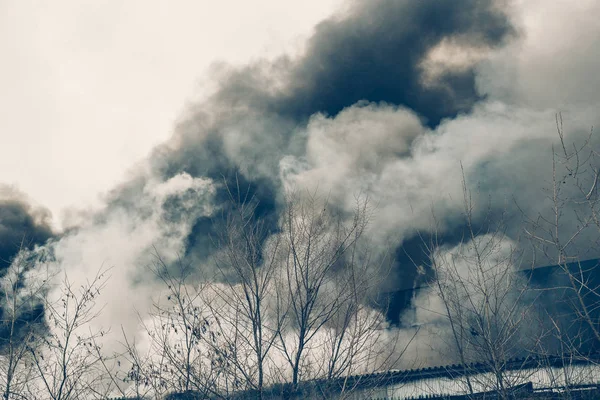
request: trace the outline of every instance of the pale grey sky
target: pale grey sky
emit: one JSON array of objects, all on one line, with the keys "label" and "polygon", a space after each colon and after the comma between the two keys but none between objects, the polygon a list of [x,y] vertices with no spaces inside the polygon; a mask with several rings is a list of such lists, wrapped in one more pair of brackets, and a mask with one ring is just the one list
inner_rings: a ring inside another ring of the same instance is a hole
[{"label": "pale grey sky", "polygon": [[0,183],[15,185],[35,202],[52,210],[55,226],[60,224],[62,210],[70,206],[85,207],[98,204],[99,194],[123,179],[125,173],[153,147],[170,136],[174,122],[188,99],[202,96],[207,69],[213,61],[222,61],[239,64],[261,57],[301,51],[303,42],[318,22],[331,14],[340,4],[340,0],[306,0],[292,4],[275,0],[257,0],[250,2],[239,0],[188,0],[166,1],[155,0],[99,1],[65,0],[56,1],[8,0],[0,3]]}]

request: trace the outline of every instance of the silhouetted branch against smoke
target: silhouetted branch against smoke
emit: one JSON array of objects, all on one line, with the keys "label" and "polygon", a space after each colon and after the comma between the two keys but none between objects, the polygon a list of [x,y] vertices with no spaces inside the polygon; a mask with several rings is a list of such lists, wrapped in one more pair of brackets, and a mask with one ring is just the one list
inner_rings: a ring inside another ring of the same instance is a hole
[{"label": "silhouetted branch against smoke", "polygon": [[569,142],[565,133],[562,114],[558,113],[556,117],[556,129],[559,140],[558,146],[552,148],[552,177],[545,191],[547,208],[543,209],[536,215],[523,214],[527,224],[525,231],[535,249],[545,258],[555,260],[559,270],[556,277],[557,285],[551,289],[556,300],[555,308],[566,307],[565,315],[556,314],[553,309],[547,310],[546,315],[551,334],[558,343],[561,353],[576,355],[580,358],[587,358],[586,353],[597,351],[600,347],[600,327],[599,323],[600,287],[597,262],[585,262],[588,253],[594,255],[600,240],[600,200],[598,188],[598,181],[600,174],[600,154],[597,141],[592,128],[587,136],[577,141]]},{"label": "silhouetted branch against smoke", "polygon": [[41,268],[34,269],[35,265],[39,260],[28,250],[29,246],[23,237],[18,253],[13,257],[12,262],[0,279],[0,292],[2,296],[0,304],[0,382],[3,399],[24,398],[31,383],[34,379],[33,369],[28,350],[32,342],[37,340],[44,335],[44,318],[45,314],[43,304],[51,277],[49,271]]},{"label": "silhouetted branch against smoke", "polygon": [[155,261],[149,269],[162,284],[162,290],[155,298],[149,316],[139,315],[140,323],[143,329],[143,341],[139,344],[128,337],[124,330],[124,354],[129,368],[123,379],[131,384],[129,392],[136,395],[150,395],[160,398],[168,392],[180,392],[193,391],[207,395],[218,395],[223,372],[222,366],[216,365],[218,354],[212,347],[206,345],[209,341],[208,337],[214,339],[215,335],[209,310],[208,296],[204,296],[209,284],[198,279],[195,268],[180,257],[173,263],[167,263],[155,249],[154,257]]},{"label": "silhouetted branch against smoke", "polygon": [[[586,235],[586,231],[598,229],[597,218],[597,184],[599,175],[598,160],[599,154],[595,148],[593,130],[590,130],[588,137],[578,142],[566,143],[562,116],[559,112],[556,116],[556,126],[559,139],[558,148],[552,147],[552,173],[549,187],[544,188],[546,199],[551,205],[550,210],[542,210],[536,215],[523,214],[528,225],[525,231],[530,239],[536,244],[536,248],[544,257],[559,264],[579,261],[598,242],[590,243],[588,248],[582,248],[578,240],[580,236]],[[577,222],[576,226],[572,227],[565,223],[572,218]]]},{"label": "silhouetted branch against smoke", "polygon": [[[329,206],[327,199],[310,192],[288,192],[281,224],[282,248],[281,259],[283,271],[281,275],[283,281],[277,286],[278,298],[283,303],[278,308],[280,315],[285,315],[285,324],[279,332],[279,346],[291,369],[293,386],[297,385],[300,379],[308,379],[321,376],[330,377],[344,375],[373,364],[374,359],[360,360],[368,346],[385,325],[382,314],[369,308],[368,297],[375,284],[372,273],[377,273],[361,242],[368,223],[369,213],[368,199],[358,199],[354,213],[348,217]],[[324,333],[326,342],[324,355],[325,364],[321,365],[319,360],[312,359],[315,349],[324,346],[320,342]],[[311,370],[305,369],[305,357],[312,357]]]},{"label": "silhouetted branch against smoke", "polygon": [[[257,218],[254,211],[261,205],[237,184],[227,187],[234,204],[221,214],[222,221],[215,225],[222,228],[212,239],[218,249],[213,258],[216,275],[208,280],[199,279],[196,268],[180,257],[175,264],[167,263],[155,250],[155,262],[150,269],[162,284],[165,293],[155,296],[152,314],[147,319],[140,315],[145,339],[141,343],[124,336],[125,358],[132,367],[126,378],[136,393],[197,392],[215,396],[224,396],[237,391],[252,390],[261,398],[266,386],[289,381],[295,389],[300,381],[315,378],[333,380],[391,367],[404,353],[401,349],[404,344],[399,333],[388,328],[384,310],[375,307],[376,291],[389,272],[391,262],[370,247],[364,234],[371,212],[367,198],[357,196],[355,212],[350,215],[331,206],[327,199],[310,192],[289,192],[281,206],[284,211],[277,229],[273,230],[267,221]],[[354,390],[353,381],[344,386],[345,393]],[[139,345],[145,341],[147,353],[140,353]]]},{"label": "silhouetted branch against smoke", "polygon": [[442,339],[451,352],[450,357],[457,358],[462,366],[468,369],[471,362],[485,365],[492,373],[493,378],[489,381],[474,381],[486,376],[464,376],[467,393],[473,393],[474,384],[498,391],[506,398],[508,389],[524,378],[508,371],[505,364],[513,358],[523,356],[523,350],[528,348],[529,342],[535,342],[535,331],[530,331],[527,322],[533,314],[532,302],[527,295],[528,284],[526,276],[520,276],[522,253],[514,242],[506,236],[502,221],[497,221],[493,227],[482,232],[476,231],[473,222],[474,201],[471,192],[467,187],[464,173],[462,182],[464,209],[463,216],[466,228],[464,240],[452,248],[437,241],[437,219],[433,210],[433,234],[428,242],[424,241],[423,245],[430,253],[430,263],[436,275],[427,294],[435,308],[424,309],[431,322],[436,322],[447,331]]},{"label": "silhouetted branch against smoke", "polygon": [[281,236],[274,232],[268,221],[260,218],[255,214],[260,201],[249,194],[249,190],[242,191],[236,175],[235,187],[231,188],[225,180],[225,186],[234,206],[227,215],[222,215],[224,228],[215,239],[220,250],[214,260],[224,285],[213,285],[214,294],[226,304],[236,304],[238,322],[231,327],[238,331],[232,336],[249,337],[247,345],[252,355],[250,360],[233,360],[241,370],[248,371],[248,385],[258,393],[259,398],[262,398],[265,383],[274,383],[273,377],[268,376],[268,366],[272,350],[283,320],[274,316],[271,303],[275,297],[274,292],[278,271]]},{"label": "silhouetted branch against smoke", "polygon": [[50,398],[54,400],[65,400],[83,398],[103,398],[113,391],[113,382],[105,379],[104,356],[98,342],[109,331],[102,329],[92,329],[92,325],[102,311],[104,305],[98,304],[97,299],[105,288],[109,280],[108,269],[100,269],[91,279],[77,287],[65,275],[59,284],[60,290],[57,298],[47,298],[44,304],[49,330],[37,340],[29,344],[28,347],[36,377],[35,384],[29,387],[29,398],[34,399]]}]

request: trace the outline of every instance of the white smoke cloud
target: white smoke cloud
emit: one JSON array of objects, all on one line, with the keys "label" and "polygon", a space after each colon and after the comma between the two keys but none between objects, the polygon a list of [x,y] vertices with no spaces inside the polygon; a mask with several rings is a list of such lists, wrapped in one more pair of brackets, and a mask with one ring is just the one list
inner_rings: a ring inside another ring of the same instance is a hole
[{"label": "white smoke cloud", "polygon": [[[320,191],[348,209],[354,205],[354,196],[361,194],[368,196],[377,209],[373,226],[381,237],[395,237],[400,240],[420,230],[427,230],[431,226],[432,206],[444,222],[462,211],[463,205],[461,164],[469,187],[499,203],[515,197],[522,207],[537,211],[535,199],[550,182],[552,146],[560,144],[554,121],[555,111],[550,109],[540,111],[514,107],[500,102],[488,101],[477,106],[473,112],[444,122],[434,131],[425,129],[415,114],[408,110],[386,105],[360,104],[347,108],[335,117],[313,116],[307,127],[307,151],[303,157],[286,157],[280,162],[281,175],[288,186]],[[595,115],[585,108],[569,115],[567,126],[568,139],[581,140],[595,120]]]},{"label": "white smoke cloud", "polygon": [[[56,272],[57,286],[48,296],[50,303],[57,302],[61,295],[61,280],[64,275],[75,288],[84,284],[100,270],[108,271],[110,281],[95,302],[104,306],[103,312],[93,322],[96,328],[107,329],[111,327],[119,333],[121,325],[130,334],[138,330],[136,311],[147,313],[151,297],[156,285],[148,268],[153,264],[155,251],[167,264],[174,261],[185,252],[185,239],[189,233],[192,221],[199,216],[209,216],[212,211],[210,204],[214,188],[209,180],[191,177],[184,173],[176,176],[165,182],[148,181],[144,187],[142,196],[136,200],[136,209],[116,207],[107,210],[101,221],[92,221],[50,245],[56,260],[49,266]],[[185,215],[182,219],[172,220],[168,218],[168,200],[180,200],[178,214]]]}]

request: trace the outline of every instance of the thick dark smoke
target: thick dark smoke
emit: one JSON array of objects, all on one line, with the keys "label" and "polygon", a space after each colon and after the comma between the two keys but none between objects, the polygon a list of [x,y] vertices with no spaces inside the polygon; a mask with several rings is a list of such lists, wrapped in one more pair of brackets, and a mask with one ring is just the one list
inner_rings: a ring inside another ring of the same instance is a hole
[{"label": "thick dark smoke", "polygon": [[3,275],[21,248],[31,250],[34,246],[45,244],[48,240],[54,236],[49,222],[50,216],[49,211],[39,208],[33,206],[21,195],[8,188],[0,188],[0,196],[4,194],[7,195],[0,197],[0,275]]},{"label": "thick dark smoke", "polygon": [[[222,85],[216,97],[219,102],[227,106],[241,105],[296,120],[304,120],[318,112],[333,116],[345,108],[361,100],[406,106],[424,117],[430,127],[436,126],[440,120],[469,110],[481,96],[476,92],[473,68],[443,76],[441,82],[432,87],[424,84],[421,65],[428,52],[444,40],[457,40],[461,45],[482,48],[498,47],[516,33],[507,17],[494,1],[469,0],[460,2],[450,1],[399,1],[379,0],[352,4],[350,14],[341,19],[330,19],[317,26],[315,34],[310,41],[305,55],[298,61],[281,60],[273,65],[264,66],[256,65],[232,73]],[[268,77],[274,75],[284,81],[279,87],[271,87]]]},{"label": "thick dark smoke", "polygon": [[[26,252],[32,250],[37,246],[42,246],[55,236],[50,226],[50,214],[48,210],[31,205],[25,196],[9,187],[0,187],[0,278],[5,277],[11,265],[20,252]],[[8,297],[23,288],[24,276],[31,268],[35,267],[35,262],[25,263],[19,274],[22,283],[12,288],[5,285],[0,285],[0,355],[2,353],[11,328],[10,323],[4,323],[10,321],[10,317],[6,314],[5,303],[6,295],[5,290],[10,291]],[[32,321],[39,327],[44,325],[43,317],[44,309],[41,303],[28,305],[22,308],[15,322],[13,335],[17,338],[29,331]]]},{"label": "thick dark smoke", "polygon": [[470,0],[465,2],[443,1],[400,1],[380,0],[353,4],[348,15],[321,22],[307,47],[306,53],[297,60],[284,57],[272,63],[256,63],[245,68],[224,72],[218,89],[208,103],[198,106],[178,129],[176,150],[158,150],[153,159],[159,173],[168,178],[183,170],[193,176],[221,177],[239,166],[244,174],[253,177],[266,175],[272,178],[282,155],[304,151],[305,141],[298,133],[298,124],[303,124],[316,112],[333,117],[342,110],[360,101],[401,105],[416,112],[431,128],[437,126],[441,120],[470,110],[481,97],[477,92],[473,67],[442,74],[434,86],[425,82],[422,64],[430,51],[444,41],[455,41],[460,45],[486,49],[499,47],[516,34],[507,17],[493,0]]},{"label": "thick dark smoke", "polygon": [[[318,113],[333,117],[345,108],[362,101],[402,106],[414,111],[432,129],[444,118],[451,118],[462,112],[468,112],[481,97],[477,92],[473,67],[443,73],[434,85],[426,83],[422,65],[429,52],[444,41],[455,41],[461,45],[485,49],[500,47],[516,33],[503,11],[492,1],[426,1],[422,2],[381,0],[353,3],[347,15],[330,19],[319,24],[303,55],[297,60],[282,58],[272,63],[259,63],[224,73],[218,90],[207,103],[198,106],[180,125],[175,142],[156,150],[151,160],[157,174],[165,180],[183,172],[195,177],[206,177],[217,182],[241,180],[242,191],[248,189],[259,202],[258,217],[276,220],[277,197],[282,185],[279,172],[282,159],[285,155],[303,155],[306,150],[306,135],[299,131],[311,115]],[[216,232],[213,219],[203,218],[195,222],[187,243],[186,252],[204,259],[210,246],[209,234]],[[221,185],[214,201],[221,208],[227,209],[228,197]],[[123,195],[116,192],[116,202]]]}]

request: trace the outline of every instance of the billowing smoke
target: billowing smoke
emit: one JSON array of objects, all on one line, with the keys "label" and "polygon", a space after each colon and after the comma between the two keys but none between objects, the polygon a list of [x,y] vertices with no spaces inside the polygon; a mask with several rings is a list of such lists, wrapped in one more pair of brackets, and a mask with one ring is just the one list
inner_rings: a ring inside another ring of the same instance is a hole
[{"label": "billowing smoke", "polygon": [[[8,301],[13,292],[20,289],[9,285],[8,282],[18,282],[36,266],[35,260],[25,261],[21,255],[44,245],[55,236],[50,225],[50,214],[48,210],[32,205],[28,198],[13,187],[0,186],[0,277],[2,281],[0,288],[0,321],[4,322],[11,319]],[[37,302],[18,311],[18,319],[14,325],[13,337],[19,338],[28,328],[28,324],[33,323],[43,327],[43,306]],[[11,328],[9,324],[3,323],[0,326],[0,353],[3,352]]]},{"label": "billowing smoke", "polygon": [[25,195],[19,192],[14,188],[6,186],[0,186],[0,276],[5,273],[14,258],[21,249],[32,249],[37,245],[43,245],[54,236],[50,223],[51,216],[48,210],[41,207],[37,207],[32,205]]},{"label": "billowing smoke", "polygon": [[[455,245],[464,234],[462,179],[477,198],[472,223],[485,229],[491,216],[503,214],[508,239],[518,247],[523,214],[536,215],[547,212],[548,202],[540,195],[552,180],[552,145],[559,145],[554,114],[562,111],[567,141],[583,141],[598,122],[600,51],[598,47],[600,4],[594,1],[566,2],[475,0],[374,1],[351,2],[345,11],[319,24],[301,56],[254,63],[243,68],[221,67],[216,91],[207,99],[191,106],[175,128],[173,137],[151,153],[136,176],[108,193],[104,208],[51,244],[56,271],[64,271],[73,282],[82,281],[103,266],[111,268],[111,282],[101,294],[107,305],[98,322],[101,326],[123,326],[128,333],[137,330],[136,312],[145,313],[158,285],[146,268],[152,261],[151,255],[157,251],[169,263],[179,260],[195,266],[199,276],[211,276],[211,257],[216,251],[213,238],[220,228],[214,213],[227,213],[238,200],[228,192],[225,182],[243,187],[258,204],[254,215],[276,226],[285,190],[305,190],[328,198],[338,210],[351,212],[357,195],[367,196],[376,209],[368,232],[374,246],[391,252],[395,258],[393,277],[381,291],[411,288],[430,276],[420,243],[432,230],[432,208],[437,218],[439,239],[446,245]],[[0,254],[3,260],[11,259],[13,242],[25,235],[40,244],[52,235],[46,223],[18,201],[0,203]],[[429,317],[416,314],[412,325],[427,322]],[[588,233],[580,240],[597,241],[598,237]]]}]

